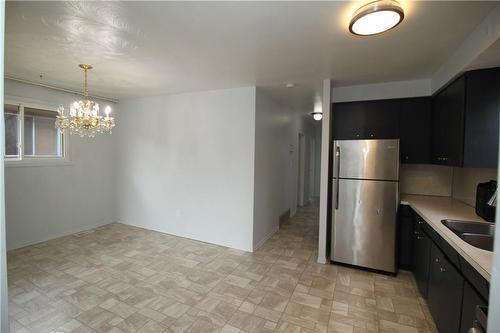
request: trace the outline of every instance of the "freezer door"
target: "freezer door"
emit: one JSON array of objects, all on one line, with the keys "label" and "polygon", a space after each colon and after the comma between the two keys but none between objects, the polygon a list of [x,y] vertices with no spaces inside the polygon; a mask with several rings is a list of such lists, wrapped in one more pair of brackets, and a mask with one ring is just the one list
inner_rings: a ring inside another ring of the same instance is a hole
[{"label": "freezer door", "polygon": [[340,140],[334,142],[335,159],[334,162],[335,177],[343,178],[364,179],[370,179],[399,180],[399,140]]},{"label": "freezer door", "polygon": [[398,204],[398,182],[343,179],[339,179],[338,198],[334,196],[332,231],[331,259],[336,262],[350,264],[390,272],[396,272],[395,256],[396,230],[396,217]]}]

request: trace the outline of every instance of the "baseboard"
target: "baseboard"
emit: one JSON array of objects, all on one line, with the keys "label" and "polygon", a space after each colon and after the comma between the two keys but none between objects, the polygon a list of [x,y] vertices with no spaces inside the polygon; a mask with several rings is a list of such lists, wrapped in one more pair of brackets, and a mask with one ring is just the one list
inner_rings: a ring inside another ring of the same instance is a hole
[{"label": "baseboard", "polygon": [[326,264],[328,263],[328,259],[325,257],[318,257],[317,262],[321,264]]},{"label": "baseboard", "polygon": [[[56,233],[48,238],[43,238],[40,240],[35,240],[19,243],[21,244],[16,244],[7,248],[7,251],[10,251],[37,244],[52,240],[59,238],[68,236],[99,228],[100,227],[111,224],[117,222],[111,221],[113,222],[102,222],[83,227],[64,231],[60,233]],[[7,237],[8,239],[8,234]]]},{"label": "baseboard", "polygon": [[274,228],[261,240],[253,247],[253,252],[254,252],[258,249],[269,239],[279,230],[279,225]]},{"label": "baseboard", "polygon": [[229,248],[240,251],[248,252],[252,252],[251,248],[241,247],[237,247],[233,245],[212,240],[202,239],[197,236],[190,235],[186,234],[175,233],[169,230],[166,230],[152,226],[146,226],[129,222],[117,221],[117,223],[133,227],[150,231],[154,231],[160,233],[177,237],[196,241],[208,244],[213,245]]},{"label": "baseboard", "polygon": [[284,213],[279,216],[279,226],[283,226],[281,225],[286,222],[290,219],[291,215],[290,209],[289,209],[284,212]]}]

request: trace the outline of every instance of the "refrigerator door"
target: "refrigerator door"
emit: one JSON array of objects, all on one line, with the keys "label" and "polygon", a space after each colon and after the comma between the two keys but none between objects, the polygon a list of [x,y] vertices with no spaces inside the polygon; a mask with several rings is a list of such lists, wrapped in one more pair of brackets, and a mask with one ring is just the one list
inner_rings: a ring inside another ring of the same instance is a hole
[{"label": "refrigerator door", "polygon": [[390,272],[396,272],[395,254],[396,232],[396,218],[398,203],[398,182],[344,179],[339,179],[338,193],[333,206],[333,216],[331,257],[333,261]]},{"label": "refrigerator door", "polygon": [[334,174],[340,178],[363,179],[390,180],[399,180],[399,139],[394,140],[340,140],[334,142],[335,161],[338,165],[338,171],[336,168]]}]

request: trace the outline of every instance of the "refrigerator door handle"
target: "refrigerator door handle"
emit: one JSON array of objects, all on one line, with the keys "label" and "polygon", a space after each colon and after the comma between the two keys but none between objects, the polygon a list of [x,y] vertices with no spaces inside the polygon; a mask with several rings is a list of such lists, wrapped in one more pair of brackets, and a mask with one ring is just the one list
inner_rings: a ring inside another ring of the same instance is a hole
[{"label": "refrigerator door handle", "polygon": [[340,146],[336,146],[336,163],[337,167],[336,174],[336,200],[335,209],[338,210],[339,206],[339,187],[340,183],[339,179],[340,175]]}]

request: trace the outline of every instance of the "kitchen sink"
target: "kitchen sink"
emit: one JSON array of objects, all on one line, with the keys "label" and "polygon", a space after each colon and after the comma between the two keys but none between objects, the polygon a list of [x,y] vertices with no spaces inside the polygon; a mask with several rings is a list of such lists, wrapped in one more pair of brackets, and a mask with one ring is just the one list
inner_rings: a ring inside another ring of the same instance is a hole
[{"label": "kitchen sink", "polygon": [[495,228],[495,223],[486,223],[456,220],[447,219],[440,222],[466,242],[471,245],[488,251],[493,251],[493,247]]}]

